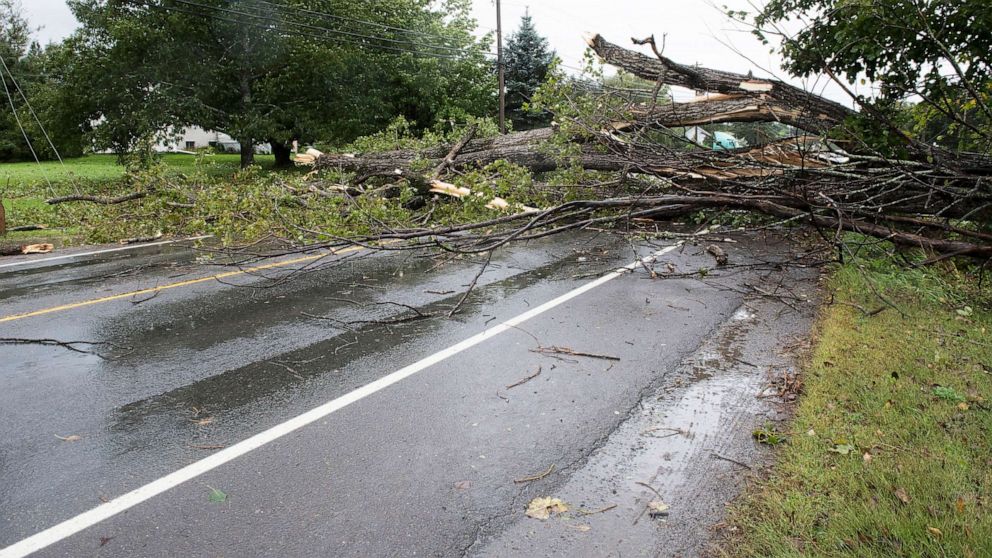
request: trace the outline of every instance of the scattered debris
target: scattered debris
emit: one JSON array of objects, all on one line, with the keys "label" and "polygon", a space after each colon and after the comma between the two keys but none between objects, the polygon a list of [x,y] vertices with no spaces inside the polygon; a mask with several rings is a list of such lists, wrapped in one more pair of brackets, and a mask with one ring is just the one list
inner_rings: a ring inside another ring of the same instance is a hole
[{"label": "scattered debris", "polygon": [[714,244],[713,244],[706,247],[706,252],[713,256],[716,260],[717,266],[723,266],[727,265],[728,261],[728,257],[725,251],[720,247]]},{"label": "scattered debris", "polygon": [[538,348],[529,350],[532,352],[543,354],[558,355],[565,355],[592,358],[616,361],[621,361],[619,357],[608,355],[576,351],[568,347],[554,346],[549,347],[539,346]]},{"label": "scattered debris", "polygon": [[208,486],[206,487],[210,489],[210,492],[208,498],[211,503],[222,503],[226,501],[228,497],[226,493],[216,488]]},{"label": "scattered debris", "polygon": [[534,499],[530,502],[526,511],[527,516],[535,519],[544,520],[548,519],[552,514],[561,514],[566,513],[569,509],[568,505],[559,498],[543,497],[539,497]]},{"label": "scattered debris", "polygon": [[751,466],[745,463],[726,457],[712,451],[711,456],[714,458],[729,462],[745,468],[749,470],[753,470]]},{"label": "scattered debris", "polygon": [[618,504],[612,504],[605,507],[595,510],[581,510],[583,509],[578,510],[578,514],[585,516],[597,514],[602,513],[609,511],[618,507]]},{"label": "scattered debris", "polygon": [[78,435],[73,435],[65,436],[65,437],[58,435],[54,436],[60,440],[67,442],[74,442],[78,441],[82,439],[82,437]]},{"label": "scattered debris", "polygon": [[769,422],[763,427],[755,429],[752,433],[753,436],[759,443],[773,446],[788,442],[788,437],[784,434],[778,431],[776,427]]},{"label": "scattered debris", "polygon": [[24,232],[46,230],[49,228],[48,225],[42,224],[37,224],[33,225],[24,225],[7,228],[7,232]]},{"label": "scattered debris", "polygon": [[[654,427],[645,430],[640,433],[641,436],[657,438],[666,438],[681,435],[685,437],[690,437],[690,433],[684,429],[665,427]],[[652,433],[663,430],[671,431],[669,434],[661,435],[656,435]]]},{"label": "scattered debris", "polygon": [[130,350],[130,348],[121,347],[109,342],[77,341],[61,341],[56,339],[46,338],[35,339],[29,338],[0,338],[0,345],[28,345],[32,344],[36,345],[60,347],[77,353],[93,355],[105,360],[111,360],[110,358],[98,352],[80,347],[79,345],[100,346],[106,346],[118,349],[126,349]]},{"label": "scattered debris", "polygon": [[544,478],[551,474],[555,468],[555,464],[551,464],[548,469],[543,472],[536,475],[526,477],[518,479],[514,479],[514,483],[520,484],[525,483],[536,481]]},{"label": "scattered debris", "polygon": [[461,490],[466,490],[472,487],[472,482],[468,480],[462,480],[454,483],[454,488]]},{"label": "scattered debris", "polygon": [[42,243],[40,244],[31,244],[17,245],[9,247],[0,247],[0,256],[22,255],[26,254],[47,253],[54,251],[54,245],[49,243]]},{"label": "scattered debris", "polygon": [[909,504],[912,500],[905,489],[901,487],[897,487],[893,493],[897,498],[899,500],[904,504]]},{"label": "scattered debris", "polygon": [[648,505],[649,515],[653,517],[659,517],[668,516],[669,512],[669,506],[660,500],[652,500]]},{"label": "scattered debris", "polygon": [[526,383],[540,375],[542,371],[542,367],[538,366],[537,370],[532,374],[512,384],[506,386],[507,391],[508,390]]},{"label": "scattered debris", "polygon": [[155,290],[152,294],[146,297],[138,299],[133,297],[130,301],[133,305],[137,305],[151,300],[157,297],[161,292],[161,290]]},{"label": "scattered debris", "polygon": [[23,254],[48,253],[54,251],[54,245],[49,243],[43,243],[39,244],[33,244],[25,245],[21,246],[21,253]]},{"label": "scattered debris", "polygon": [[143,237],[136,237],[123,239],[119,241],[120,244],[125,245],[135,244],[156,241],[164,236],[161,231],[157,231],[154,235]]},{"label": "scattered debris", "polygon": [[149,193],[145,191],[139,191],[116,197],[102,197],[91,195],[72,195],[60,197],[56,197],[46,200],[46,203],[52,205],[72,201],[85,201],[102,205],[110,205],[123,203],[129,201],[146,197]]}]

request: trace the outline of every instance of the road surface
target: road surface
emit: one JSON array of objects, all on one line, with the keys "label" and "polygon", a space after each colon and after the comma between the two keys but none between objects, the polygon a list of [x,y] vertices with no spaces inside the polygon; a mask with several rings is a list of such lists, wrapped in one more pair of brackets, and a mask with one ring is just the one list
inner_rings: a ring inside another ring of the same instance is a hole
[{"label": "road surface", "polygon": [[[771,377],[791,364],[780,347],[801,338],[809,326],[816,273],[801,267],[715,270],[702,244],[661,241],[634,246],[613,236],[592,234],[513,246],[497,253],[457,315],[445,317],[480,270],[481,259],[440,254],[380,253],[299,254],[230,266],[224,256],[177,243],[58,259],[40,257],[0,268],[0,338],[33,342],[3,345],[0,370],[0,556],[230,556],[693,555],[708,542],[707,530],[739,487],[746,465],[766,458],[749,439],[753,425],[782,416],[775,405],[755,397]],[[738,242],[722,243],[733,264],[788,259],[789,247],[773,237],[735,237]],[[523,515],[529,501],[538,496],[561,496],[573,510],[543,522]],[[666,518],[643,514],[647,502],[657,498],[640,481],[660,492],[672,509]],[[37,344],[41,340],[96,342],[66,346]],[[554,347],[596,355],[547,354]],[[609,273],[653,253],[655,260]],[[668,277],[651,279],[648,266]]]}]

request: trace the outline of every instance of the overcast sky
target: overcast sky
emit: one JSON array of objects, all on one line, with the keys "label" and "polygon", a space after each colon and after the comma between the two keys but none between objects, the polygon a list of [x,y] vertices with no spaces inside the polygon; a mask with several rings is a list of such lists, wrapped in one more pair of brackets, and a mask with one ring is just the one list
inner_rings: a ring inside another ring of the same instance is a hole
[{"label": "overcast sky", "polygon": [[[529,11],[539,32],[546,37],[567,66],[580,67],[585,45],[581,36],[586,32],[597,32],[613,42],[627,46],[631,37],[643,38],[653,33],[659,38],[667,32],[665,55],[679,62],[742,72],[752,69],[755,76],[768,75],[765,69],[781,74],[780,61],[755,39],[728,20],[714,5],[726,5],[733,9],[751,9],[748,0],[537,0],[530,2],[523,0],[503,0],[503,24],[507,34],[516,29],[525,10]],[[41,28],[36,35],[42,43],[61,39],[73,31],[76,23],[64,0],[22,0],[25,12],[33,26]],[[475,16],[482,32],[495,28],[495,0],[473,0]],[[790,79],[793,83],[813,89],[846,104],[851,104],[838,87],[827,84],[823,80],[806,82]],[[740,51],[748,60],[733,51]]]}]

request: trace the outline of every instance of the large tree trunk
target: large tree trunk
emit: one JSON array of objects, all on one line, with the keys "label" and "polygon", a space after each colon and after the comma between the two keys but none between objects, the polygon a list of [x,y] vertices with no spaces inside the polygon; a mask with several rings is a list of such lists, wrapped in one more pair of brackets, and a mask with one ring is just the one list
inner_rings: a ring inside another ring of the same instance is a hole
[{"label": "large tree trunk", "polygon": [[854,111],[842,105],[780,81],[771,79],[760,79],[747,75],[680,64],[662,56],[651,57],[613,44],[597,34],[586,39],[589,46],[607,63],[627,71],[643,79],[697,90],[737,96],[742,95],[765,95],[805,114],[805,118],[821,120],[834,124],[841,122]]},{"label": "large tree trunk", "polygon": [[[486,139],[471,139],[471,132],[457,144],[419,151],[405,150],[364,154],[323,154],[313,150],[296,158],[299,163],[356,172],[358,183],[374,175],[402,177],[436,194],[462,198],[474,194],[466,187],[439,180],[446,169],[477,168],[502,159],[538,173],[573,165],[596,171],[622,171],[622,183],[632,172],[661,178],[644,183],[645,190],[676,195],[616,198],[615,207],[642,208],[640,214],[654,217],[680,215],[706,207],[749,210],[792,221],[803,221],[834,232],[852,231],[945,254],[992,257],[992,235],[970,225],[992,219],[992,190],[987,179],[992,172],[992,161],[988,156],[941,151],[929,146],[905,160],[891,160],[869,152],[847,153],[821,137],[855,113],[844,106],[777,80],[679,64],[655,51],[653,57],[619,47],[595,35],[588,44],[609,63],[645,79],[709,93],[688,103],[632,103],[622,111],[605,112],[578,122],[582,131],[571,139],[574,148],[562,151],[551,140],[555,130],[545,128]],[[642,130],[735,122],[780,122],[813,133],[752,147],[725,150],[683,149],[655,141]],[[606,207],[604,199],[567,204],[547,212]],[[513,238],[537,237],[573,226],[550,221],[557,228]],[[522,206],[495,198],[487,206],[498,210]],[[577,222],[586,224],[612,218],[607,216]],[[537,209],[524,208],[520,214],[529,218]],[[414,169],[436,168],[429,177]],[[416,235],[434,234],[434,229],[423,229]]]},{"label": "large tree trunk", "polygon": [[254,156],[255,154],[254,143],[254,139],[240,139],[239,142],[241,147],[240,154],[240,164],[242,169],[246,168],[254,164],[255,160]]},{"label": "large tree trunk", "polygon": [[275,168],[285,168],[293,165],[292,156],[292,149],[288,144],[273,140],[269,141],[275,160]]}]

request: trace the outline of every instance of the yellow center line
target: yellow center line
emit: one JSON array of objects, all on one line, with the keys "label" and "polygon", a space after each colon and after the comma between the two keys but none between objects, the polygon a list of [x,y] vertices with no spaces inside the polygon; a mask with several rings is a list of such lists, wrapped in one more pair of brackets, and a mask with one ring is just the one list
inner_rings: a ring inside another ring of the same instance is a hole
[{"label": "yellow center line", "polygon": [[17,314],[10,315],[0,318],[0,323],[9,322],[22,319],[104,303],[155,292],[183,287],[226,278],[312,261],[332,255],[338,255],[361,250],[360,245],[349,248],[277,262],[252,267],[205,277],[168,284],[151,288],[142,289],[114,295]]}]

